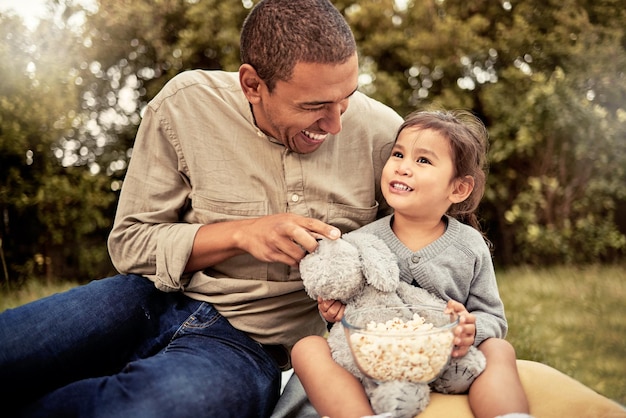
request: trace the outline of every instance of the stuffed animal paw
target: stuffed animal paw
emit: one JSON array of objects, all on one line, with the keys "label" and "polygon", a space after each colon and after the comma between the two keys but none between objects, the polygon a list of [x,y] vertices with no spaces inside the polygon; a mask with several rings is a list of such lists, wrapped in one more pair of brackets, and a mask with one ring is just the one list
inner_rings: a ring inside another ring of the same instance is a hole
[{"label": "stuffed animal paw", "polygon": [[390,413],[390,416],[396,418],[412,418],[426,408],[430,400],[430,390],[427,384],[419,383],[413,383],[398,381],[390,381],[381,383],[371,382],[364,384],[365,389],[374,410],[377,414]]},{"label": "stuffed animal paw", "polygon": [[465,356],[458,358],[452,358],[439,377],[431,383],[432,389],[439,393],[460,394],[467,392],[474,381],[482,372],[485,369],[486,363],[485,355],[475,347],[471,347]]}]

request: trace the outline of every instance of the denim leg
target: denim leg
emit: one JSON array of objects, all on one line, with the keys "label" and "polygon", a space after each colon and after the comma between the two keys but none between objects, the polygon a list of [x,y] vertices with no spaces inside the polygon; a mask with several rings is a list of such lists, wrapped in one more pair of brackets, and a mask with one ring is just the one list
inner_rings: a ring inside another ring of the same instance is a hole
[{"label": "denim leg", "polygon": [[143,345],[139,350],[149,353],[157,346],[167,343],[158,353],[132,361],[120,372],[113,375],[82,380],[68,385],[45,396],[26,410],[23,417],[120,417],[146,418],[211,417],[269,417],[278,398],[280,383],[280,370],[260,345],[233,327],[209,304],[192,300],[180,294],[169,294],[168,310],[160,317],[161,331],[158,336]]},{"label": "denim leg", "polygon": [[0,396],[3,405],[22,404],[70,382],[93,376],[99,376],[121,369],[142,339],[158,330],[158,319],[164,304],[163,293],[157,290],[149,280],[143,277],[118,275],[110,278],[97,280],[85,285],[0,313],[0,381],[5,384]]}]

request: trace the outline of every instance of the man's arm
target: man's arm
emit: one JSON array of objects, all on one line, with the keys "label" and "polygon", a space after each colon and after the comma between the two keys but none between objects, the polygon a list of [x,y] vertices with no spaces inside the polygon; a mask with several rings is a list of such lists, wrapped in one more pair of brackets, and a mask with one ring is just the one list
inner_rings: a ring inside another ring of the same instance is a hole
[{"label": "man's arm", "polygon": [[340,238],[341,232],[336,228],[316,219],[285,213],[246,220],[217,223],[202,226],[198,231],[195,237],[192,251],[184,271],[189,272],[200,270],[245,252],[249,253],[259,260],[266,262],[279,262],[293,266],[297,265],[307,252],[313,252],[317,247],[316,237],[322,236],[332,239]]}]

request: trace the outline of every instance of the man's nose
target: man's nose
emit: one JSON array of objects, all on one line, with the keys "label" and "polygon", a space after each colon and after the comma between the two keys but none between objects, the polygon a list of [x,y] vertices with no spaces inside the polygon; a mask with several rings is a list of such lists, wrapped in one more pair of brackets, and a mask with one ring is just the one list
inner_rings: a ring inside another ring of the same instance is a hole
[{"label": "man's nose", "polygon": [[334,135],[340,132],[342,128],[341,117],[346,110],[348,106],[348,99],[340,102],[327,105],[326,109],[326,113],[323,118],[319,122],[320,128],[329,133]]}]

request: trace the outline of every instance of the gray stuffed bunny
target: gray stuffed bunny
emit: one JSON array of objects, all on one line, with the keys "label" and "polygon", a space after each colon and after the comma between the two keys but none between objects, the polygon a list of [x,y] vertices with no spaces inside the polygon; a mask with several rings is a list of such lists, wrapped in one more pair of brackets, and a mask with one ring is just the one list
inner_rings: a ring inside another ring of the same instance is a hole
[{"label": "gray stuffed bunny", "polygon": [[[300,264],[300,270],[305,289],[310,297],[339,300],[346,305],[346,314],[357,308],[379,306],[400,306],[404,304],[424,304],[439,305],[443,310],[447,303],[423,289],[401,281],[396,257],[382,240],[373,235],[356,231],[347,234],[335,241],[322,239],[317,250],[304,258]],[[485,367],[486,362],[483,354],[473,346],[463,358],[452,358],[439,377],[431,384],[402,381],[376,382],[363,375],[354,362],[342,325],[339,321],[332,326],[328,338],[328,343],[335,361],[354,375],[362,382],[374,410],[378,415],[389,411],[393,417],[404,418],[414,417],[424,410],[429,402],[430,389],[443,393],[464,393]]]}]

